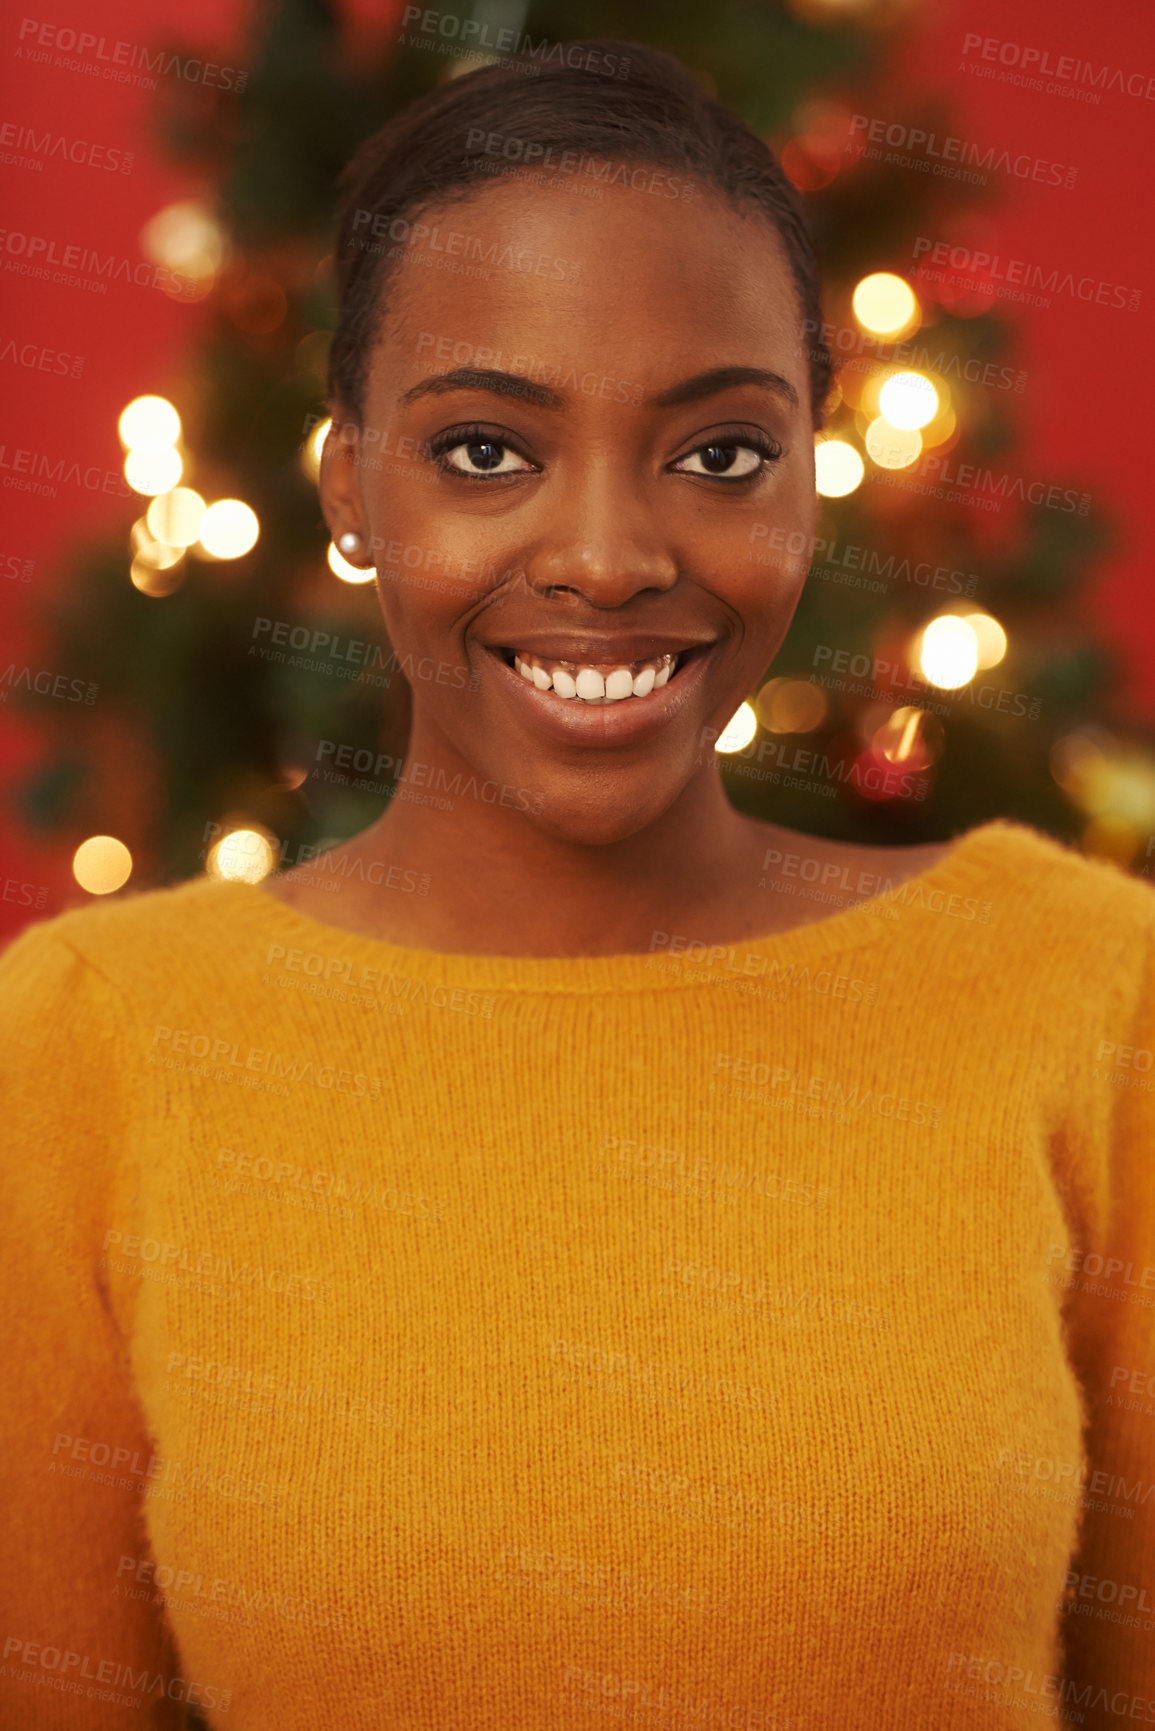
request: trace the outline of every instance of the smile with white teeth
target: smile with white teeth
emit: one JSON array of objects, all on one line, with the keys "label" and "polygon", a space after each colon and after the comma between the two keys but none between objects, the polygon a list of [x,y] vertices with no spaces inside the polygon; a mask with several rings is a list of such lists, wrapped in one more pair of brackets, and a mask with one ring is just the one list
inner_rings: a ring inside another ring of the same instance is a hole
[{"label": "smile with white teeth", "polygon": [[591,705],[611,703],[632,697],[640,697],[664,686],[682,662],[682,654],[664,654],[631,664],[595,666],[539,657],[535,655],[524,656],[514,650],[511,663],[520,674],[540,691],[549,692],[562,699],[576,699]]}]

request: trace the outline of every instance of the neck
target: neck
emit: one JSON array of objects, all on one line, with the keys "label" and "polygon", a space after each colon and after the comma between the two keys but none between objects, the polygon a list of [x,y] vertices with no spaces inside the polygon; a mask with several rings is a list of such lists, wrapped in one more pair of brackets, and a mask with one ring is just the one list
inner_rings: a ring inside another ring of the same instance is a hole
[{"label": "neck", "polygon": [[396,892],[381,888],[363,915],[385,939],[404,929],[405,941],[453,951],[471,952],[483,936],[486,951],[525,955],[608,954],[649,949],[655,929],[694,936],[722,921],[735,925],[736,911],[757,898],[757,874],[770,827],[743,817],[729,804],[713,752],[666,811],[644,828],[621,840],[593,846],[546,833],[518,803],[518,789],[499,791],[450,753],[414,736],[405,765],[440,766],[445,776],[422,775],[429,788],[449,788],[450,812],[404,796],[420,784],[404,774],[385,814],[351,844],[366,856],[430,876],[429,898],[405,896],[402,910]]}]

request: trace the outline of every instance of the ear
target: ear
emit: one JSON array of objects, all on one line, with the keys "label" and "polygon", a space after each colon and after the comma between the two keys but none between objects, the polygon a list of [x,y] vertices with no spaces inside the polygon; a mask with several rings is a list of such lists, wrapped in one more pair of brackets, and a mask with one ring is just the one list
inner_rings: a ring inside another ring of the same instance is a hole
[{"label": "ear", "polygon": [[[342,535],[352,532],[359,536],[363,549],[368,547],[368,520],[361,492],[361,467],[358,461],[363,439],[363,430],[357,417],[337,404],[332,410],[332,422],[322,447],[318,485],[322,511],[333,541],[339,544]],[[352,564],[358,560],[346,553]]]}]

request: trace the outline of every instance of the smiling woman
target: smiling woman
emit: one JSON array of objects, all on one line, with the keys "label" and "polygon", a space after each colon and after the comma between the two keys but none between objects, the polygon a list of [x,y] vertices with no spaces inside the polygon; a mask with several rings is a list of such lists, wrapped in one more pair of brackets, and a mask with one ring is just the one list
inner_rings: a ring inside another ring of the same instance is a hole
[{"label": "smiling woman", "polygon": [[27,930],[1,963],[8,1147],[0,1209],[5,1310],[22,1381],[5,1462],[8,1610],[0,1701],[22,1725],[106,1725],[177,1725],[188,1701],[210,1726],[256,1731],[577,1731],[595,1711],[685,1724],[1011,1730],[1032,1710],[1098,1727],[1155,1716],[1155,1429],[1154,908],[1149,887],[1005,820],[919,850],[851,848],[743,817],[726,800],[714,743],[782,645],[806,575],[804,558],[749,556],[755,522],[781,547],[808,547],[815,523],[814,440],[829,382],[813,254],[796,196],[767,147],[665,55],[631,44],[580,42],[557,71],[508,62],[452,80],[368,141],[346,174],[321,506],[341,553],[374,576],[397,661],[418,668],[404,776],[381,819],[318,862],[254,885],[203,879],[64,915]]}]

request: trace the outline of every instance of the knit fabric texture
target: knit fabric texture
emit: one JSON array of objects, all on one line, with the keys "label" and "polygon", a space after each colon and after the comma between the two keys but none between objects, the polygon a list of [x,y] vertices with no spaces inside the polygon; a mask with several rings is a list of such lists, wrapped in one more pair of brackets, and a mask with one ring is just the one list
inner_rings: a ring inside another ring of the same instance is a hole
[{"label": "knit fabric texture", "polygon": [[[777,936],[717,946],[656,932],[651,953],[564,959],[450,955],[371,940],[290,908],[257,886],[198,879],[61,914],[24,930],[0,960],[4,1136],[0,1204],[0,1294],[8,1326],[0,1723],[15,1727],[182,1727],[191,1708],[215,1731],[582,1731],[624,1721],[669,1731],[1089,1727],[1155,1722],[1155,896],[1147,883],[1001,819],[969,831],[937,866]],[[830,896],[800,853],[766,883]]]}]

